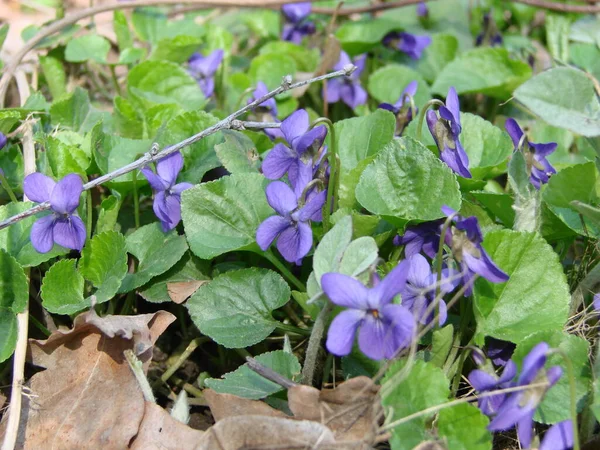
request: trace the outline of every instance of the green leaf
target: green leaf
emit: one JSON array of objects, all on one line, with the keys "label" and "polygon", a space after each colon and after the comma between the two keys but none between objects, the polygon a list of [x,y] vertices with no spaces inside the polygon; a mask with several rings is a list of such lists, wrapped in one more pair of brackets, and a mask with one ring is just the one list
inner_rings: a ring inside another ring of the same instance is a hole
[{"label": "green leaf", "polygon": [[[26,218],[4,229],[0,230],[0,249],[4,250],[17,259],[20,265],[24,267],[34,267],[53,258],[54,257],[68,253],[68,250],[57,245],[56,244],[50,252],[42,254],[37,252],[33,247],[30,241],[30,233],[32,224],[43,215],[39,215]],[[32,207],[34,203],[26,202],[18,202],[0,206],[0,220],[5,220]]]},{"label": "green leaf", "polygon": [[243,15],[242,19],[245,23],[254,33],[263,38],[279,38],[280,30],[280,15],[278,11],[270,10],[263,10],[261,9],[248,12]]},{"label": "green leaf", "polygon": [[154,223],[142,227],[126,237],[126,246],[129,253],[136,257],[138,261],[137,268],[135,273],[128,273],[125,277],[119,289],[119,293],[125,293],[145,284],[154,277],[167,271],[180,260],[188,248],[185,237],[178,235],[175,228],[167,233],[163,232],[159,223]]},{"label": "green leaf", "polygon": [[[246,363],[234,371],[224,375],[222,379],[209,379],[205,380],[205,385],[219,393],[226,393],[245,398],[258,400],[283,390],[284,388],[274,382],[270,381],[248,368]],[[262,354],[255,357],[258,362],[264,366],[269,368],[289,379],[297,378],[301,371],[301,367],[295,355],[281,350],[271,352]]]},{"label": "green leaf", "polygon": [[187,71],[177,64],[167,61],[145,61],[133,68],[128,74],[128,92],[131,98],[147,109],[154,105],[165,104],[175,104],[186,110],[198,110],[204,106],[206,100],[196,81]]},{"label": "green leaf", "polygon": [[486,209],[492,214],[502,221],[503,224],[508,228],[512,228],[515,218],[515,212],[513,208],[513,200],[512,196],[508,194],[483,191],[473,191],[469,193]]},{"label": "green leaf", "polygon": [[[426,409],[446,402],[449,395],[448,381],[441,370],[432,364],[417,359],[404,378],[397,378],[399,374],[405,366],[406,361],[402,360],[393,364],[386,373],[382,388],[382,403],[385,408],[389,408],[392,412],[391,417],[386,417],[386,420],[395,421]],[[421,442],[429,438],[428,424],[433,414],[415,418],[392,429],[391,446],[393,450],[411,450]]]},{"label": "green leaf", "polygon": [[453,340],[454,328],[452,324],[449,324],[444,327],[433,332],[430,362],[437,367],[442,368],[445,363],[449,353],[452,348]]},{"label": "green leaf", "polygon": [[600,49],[596,44],[574,43],[570,45],[569,50],[571,62],[578,67],[592,74],[596,79],[600,79]]},{"label": "green leaf", "polygon": [[74,145],[68,145],[53,136],[48,136],[45,143],[46,153],[51,171],[50,175],[57,179],[61,179],[68,174],[73,173],[79,174],[84,180],[86,177],[86,170],[90,164],[90,160],[82,149]]},{"label": "green leaf", "polygon": [[107,231],[111,231],[115,230],[121,205],[121,201],[115,195],[110,195],[101,202],[98,213],[98,217],[96,225],[96,233],[101,233]]},{"label": "green leaf", "polygon": [[434,81],[445,66],[453,60],[454,60],[458,52],[459,43],[456,37],[451,34],[433,34],[431,43],[424,51],[421,57],[417,62],[416,69],[426,81],[430,83]]},{"label": "green leaf", "polygon": [[474,298],[474,310],[477,321],[476,341],[482,344],[485,335],[519,344],[530,334],[537,331],[546,331],[561,330],[567,320],[570,300],[569,288],[558,256],[543,238],[537,234],[504,230],[487,233],[483,244],[490,257],[511,278],[505,283],[491,283],[481,278],[475,283]]},{"label": "green leaf", "polygon": [[582,215],[587,219],[589,219],[596,227],[600,227],[600,209],[584,203],[577,201],[573,201],[569,204]]},{"label": "green leaf", "polygon": [[83,292],[85,281],[83,277],[76,268],[76,259],[64,259],[55,263],[46,273],[42,281],[41,290],[42,303],[45,309],[52,313],[59,314],[71,314],[86,308],[88,306],[86,301],[83,296]]},{"label": "green leaf", "polygon": [[431,97],[428,85],[420,74],[414,70],[406,66],[391,64],[380,68],[369,77],[368,84],[368,92],[378,101],[393,104],[397,102],[408,84],[414,81],[418,81],[418,87],[414,99],[415,105],[419,107],[423,106]]},{"label": "green leaf", "polygon": [[133,37],[129,28],[128,21],[126,16],[123,11],[115,10],[113,17],[113,27],[116,37],[118,46],[121,53],[125,50],[133,47]]},{"label": "green leaf", "polygon": [[310,49],[287,41],[271,41],[261,47],[259,51],[259,55],[274,53],[284,53],[290,56],[295,60],[296,66],[298,71],[307,72],[314,72],[318,67],[320,59],[320,53],[317,48]]},{"label": "green leaf", "polygon": [[128,99],[118,96],[113,99],[114,108],[113,111],[113,124],[116,132],[123,137],[133,139],[141,139],[144,134],[144,129],[143,118],[140,114],[140,112]]},{"label": "green leaf", "polygon": [[71,62],[84,62],[91,60],[100,63],[106,63],[108,54],[110,50],[110,42],[105,38],[96,34],[90,34],[88,35],[78,36],[68,41],[65,50],[65,60]]},{"label": "green leaf", "polygon": [[199,258],[210,259],[227,252],[241,249],[258,251],[258,247],[255,242],[256,231],[261,222],[275,213],[266,201],[265,190],[268,181],[261,174],[234,174],[212,182],[204,183],[182,193],[182,217],[187,239],[191,249]]},{"label": "green leaf", "polygon": [[[264,82],[269,90],[275,89],[281,84],[283,77],[289,75],[293,77],[295,76],[297,69],[295,58],[286,53],[278,52],[274,52],[257,56],[252,59],[249,70],[249,74],[253,85],[256,85],[260,81]],[[289,91],[279,96],[280,99],[289,97],[293,94]]]},{"label": "green leaf", "polygon": [[[94,158],[98,167],[103,174],[107,174],[128,164],[136,160],[151,149],[152,140],[138,140],[130,139],[114,135],[105,134],[100,132],[98,138],[98,142],[93,148]],[[128,173],[106,183],[107,186],[125,193],[133,188],[133,177],[131,173]],[[145,178],[138,172],[136,176],[137,184],[138,188],[147,182]]]},{"label": "green leaf", "polygon": [[97,290],[94,295],[97,297],[98,304],[109,300],[117,293],[123,279],[127,273],[127,263],[128,259],[126,250],[125,237],[119,233],[114,231],[108,231],[95,235],[91,240],[84,248],[82,252],[82,257],[79,263],[79,270],[81,274],[85,279],[90,281]]},{"label": "green leaf", "polygon": [[193,53],[198,50],[201,45],[202,41],[200,38],[193,36],[181,35],[171,38],[161,39],[154,48],[149,57],[152,60],[161,60],[172,61],[178,63],[186,62]]},{"label": "green leaf", "polygon": [[51,94],[54,99],[57,99],[67,93],[67,83],[64,65],[60,59],[50,56],[40,56],[39,59],[41,68],[49,88]]},{"label": "green leaf", "polygon": [[29,285],[28,280],[22,268],[14,258],[4,250],[0,248],[0,363],[11,357],[15,347],[17,327],[16,320],[16,314],[23,312],[27,306],[29,295]]},{"label": "green leaf", "polygon": [[530,66],[524,62],[511,59],[507,50],[500,48],[482,47],[465,52],[444,67],[432,86],[432,92],[445,96],[449,88],[454,86],[458,94],[480,93],[501,99],[506,99],[510,97],[514,89],[530,78],[532,72]]},{"label": "green leaf", "polygon": [[585,217],[581,217],[578,211],[570,203],[576,201],[592,205],[598,205],[600,201],[598,194],[600,187],[596,165],[592,162],[587,163],[575,165],[566,168],[551,177],[546,188],[543,193],[543,199],[551,211],[571,229],[584,236],[590,234],[596,236],[600,235],[600,227]]},{"label": "green leaf", "polygon": [[223,133],[226,141],[215,146],[215,152],[221,163],[231,174],[239,173],[254,173],[258,172],[260,162],[256,146],[250,138],[240,132],[229,130],[224,130]]},{"label": "green leaf", "polygon": [[320,287],[320,280],[323,274],[329,272],[336,272],[339,267],[344,252],[352,240],[352,216],[346,216],[338,221],[332,229],[324,235],[314,252],[313,261],[313,270]]},{"label": "green leaf", "polygon": [[216,50],[223,50],[224,54],[224,58],[228,58],[231,54],[231,49],[233,45],[234,37],[227,29],[210,22],[206,26],[206,33],[204,39],[206,43],[205,49],[207,53],[211,53]]},{"label": "green leaf", "polygon": [[546,28],[546,39],[548,50],[553,59],[560,61],[567,62],[569,59],[569,32],[571,20],[568,17],[556,14],[548,14],[546,17],[545,30]]},{"label": "green leaf", "polygon": [[22,191],[24,172],[23,154],[18,145],[8,144],[0,153],[0,166],[2,169],[9,185],[17,195]]},{"label": "green leaf", "polygon": [[461,121],[463,129],[460,135],[461,142],[469,158],[469,168],[474,178],[479,179],[498,176],[498,172],[493,170],[500,165],[506,171],[506,161],[512,153],[514,147],[510,135],[479,116],[468,113],[461,113]]},{"label": "green leaf", "polygon": [[382,39],[389,32],[401,28],[397,21],[384,18],[369,18],[358,21],[346,21],[337,29],[336,36],[340,42],[344,51],[353,56],[367,52],[380,44]]},{"label": "green leaf", "polygon": [[455,450],[492,450],[492,435],[487,429],[490,420],[474,405],[470,404],[459,404],[453,407],[444,409],[440,411],[437,421],[438,433],[445,443],[447,448]]},{"label": "green leaf", "polygon": [[443,217],[441,207],[446,205],[458,210],[462,201],[456,177],[449,167],[439,160],[423,145],[409,137],[393,140],[393,141],[383,149],[374,162],[365,169],[356,188],[356,196],[361,205],[372,213],[402,220],[431,220]]},{"label": "green leaf", "polygon": [[146,56],[147,51],[143,48],[135,48],[131,47],[123,50],[119,55],[119,59],[117,64],[132,64],[142,59]]},{"label": "green leaf", "polygon": [[540,73],[519,87],[514,93],[515,98],[546,122],[557,127],[565,128],[582,135],[590,137],[600,135],[600,107],[592,80],[582,71],[568,67],[558,67]]},{"label": "green leaf", "polygon": [[291,296],[290,288],[280,275],[270,270],[253,268],[227,272],[217,277],[210,283],[199,288],[186,304],[192,319],[201,332],[220,344],[228,348],[239,348],[251,346],[265,339],[276,327],[278,323],[271,316],[272,311],[285,305]]},{"label": "green leaf", "polygon": [[155,277],[142,289],[137,292],[146,300],[153,303],[168,302],[172,301],[168,291],[168,284],[173,283],[180,283],[209,280],[210,267],[208,262],[197,258],[186,253],[171,269],[159,276]]},{"label": "green leaf", "polygon": [[16,316],[12,311],[0,307],[0,362],[3,362],[9,358],[13,353],[16,345],[18,328]]},{"label": "green leaf", "polygon": [[131,15],[131,21],[135,32],[139,38],[143,41],[154,43],[158,42],[165,34],[168,20],[166,14],[165,14],[156,8],[136,8]]},{"label": "green leaf", "polygon": [[[527,337],[516,348],[512,358],[518,366],[522,367],[523,360],[533,347],[541,342],[545,342],[552,348],[560,348],[569,358],[575,371],[575,378],[578,406],[578,412],[583,409],[585,398],[592,379],[588,355],[589,349],[589,344],[585,339],[557,330],[555,331],[541,331]],[[546,369],[560,364],[563,372],[562,376],[555,386],[548,390],[542,402],[536,411],[535,420],[547,424],[553,424],[570,418],[570,391],[567,366],[560,354],[551,354],[545,364]]]},{"label": "green leaf", "polygon": [[[202,178],[206,172],[216,167],[221,166],[215,152],[215,146],[223,141],[223,135],[219,132],[206,137],[191,145],[185,147],[182,151],[184,157],[185,169],[179,177],[179,181],[184,181],[196,184],[201,182]],[[166,123],[165,129],[158,142],[163,145],[168,145],[182,141],[207,128],[217,123],[219,119],[203,111],[190,111],[181,114],[174,117]]]},{"label": "green leaf", "polygon": [[97,122],[101,121],[107,114],[100,111],[91,105],[89,98],[88,92],[80,87],[76,87],[72,93],[53,102],[50,108],[50,113],[53,124],[62,127],[66,127],[78,132],[87,132],[91,130]]}]

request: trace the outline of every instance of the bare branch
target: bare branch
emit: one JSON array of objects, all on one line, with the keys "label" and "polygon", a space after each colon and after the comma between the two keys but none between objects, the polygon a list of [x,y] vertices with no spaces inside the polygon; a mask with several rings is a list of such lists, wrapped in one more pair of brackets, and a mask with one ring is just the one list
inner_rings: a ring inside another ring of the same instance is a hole
[{"label": "bare branch", "polygon": [[264,366],[254,358],[248,356],[246,359],[248,367],[249,368],[256,373],[269,380],[281,386],[286,389],[290,388],[298,384],[289,379],[281,375],[268,367]]},{"label": "bare branch", "polygon": [[[259,98],[249,103],[240,109],[214,125],[178,143],[168,146],[157,152],[152,150],[137,160],[127,165],[84,184],[83,189],[87,190],[143,167],[151,162],[158,160],[197,142],[206,137],[224,129],[235,129],[240,126],[245,126],[246,122],[242,122],[236,119],[247,112],[255,108],[264,102],[284,92],[323,80],[352,74],[356,70],[356,66],[349,64],[342,69],[328,74],[294,83],[291,82],[291,76],[286,76],[279,87]],[[50,202],[44,202],[29,209],[0,222],[0,230],[37,213],[50,208]],[[256,122],[247,122],[249,128],[261,128]],[[272,122],[273,128],[281,126]],[[262,128],[271,128],[263,124]]]}]

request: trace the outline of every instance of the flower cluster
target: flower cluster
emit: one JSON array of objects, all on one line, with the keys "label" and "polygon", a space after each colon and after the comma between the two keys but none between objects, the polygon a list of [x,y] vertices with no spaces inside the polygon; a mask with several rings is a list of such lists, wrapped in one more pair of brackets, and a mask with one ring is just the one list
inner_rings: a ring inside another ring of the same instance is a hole
[{"label": "flower cluster", "polygon": [[[546,370],[545,366],[550,349],[547,343],[541,342],[532,349],[523,361],[521,373],[516,381],[514,379],[517,373],[517,366],[511,359],[507,362],[500,376],[487,370],[477,369],[470,373],[468,379],[478,393],[492,393],[506,388],[521,387],[525,389],[507,393],[503,392],[480,398],[478,404],[482,412],[492,418],[488,427],[489,431],[505,431],[516,426],[518,435],[522,448],[529,449],[531,444],[533,428],[533,417],[546,392],[557,383],[562,374],[562,369],[558,366],[553,366]],[[556,429],[548,431],[540,448],[553,449],[567,449],[571,445],[573,438],[569,421],[555,425]],[[537,386],[527,387],[532,384]]]},{"label": "flower cluster", "polygon": [[455,89],[451,87],[448,92],[445,105],[439,108],[439,116],[432,110],[427,111],[426,119],[430,131],[435,141],[440,153],[440,158],[455,172],[459,175],[465,178],[471,178],[472,176],[469,170],[469,159],[460,141],[459,136],[462,130],[460,119],[460,106],[458,96]]},{"label": "flower cluster", "polygon": [[[403,131],[413,118],[413,110],[410,99],[414,98],[418,88],[418,81],[411,81],[405,88],[397,101],[393,105],[388,103],[381,103],[377,108],[385,109],[393,113],[396,117],[397,124],[396,127],[396,134],[401,135]],[[414,115],[419,111],[415,108]]]},{"label": "flower cluster", "polygon": [[176,227],[181,219],[181,201],[180,196],[183,191],[192,187],[191,183],[183,183],[175,184],[180,171],[183,167],[183,157],[178,151],[159,160],[156,164],[156,173],[152,171],[149,167],[142,168],[141,171],[148,181],[155,194],[154,198],[153,209],[156,215],[160,220],[163,231],[167,232]]},{"label": "flower cluster", "polygon": [[354,64],[357,68],[350,76],[342,78],[336,78],[331,80],[327,85],[327,90],[326,95],[328,103],[338,103],[340,100],[353,109],[360,105],[365,104],[367,100],[367,91],[361,86],[360,77],[365,68],[367,54],[357,56],[351,60],[346,52],[341,51],[339,60],[333,68],[334,71],[343,70],[348,64]]},{"label": "flower cluster", "polygon": [[49,201],[52,213],[37,220],[32,226],[30,237],[33,246],[39,253],[46,253],[50,251],[55,243],[66,248],[80,251],[84,246],[86,239],[86,229],[83,222],[76,212],[83,189],[83,182],[78,174],[69,174],[57,183],[49,177],[41,173],[36,172],[29,175],[25,178],[23,186],[25,195],[32,201],[41,203]]},{"label": "flower cluster", "polygon": [[286,20],[283,29],[281,39],[297,44],[301,43],[304,36],[307,36],[315,33],[316,29],[313,22],[306,20],[311,12],[311,2],[300,2],[298,3],[287,4],[282,6],[282,11]]},{"label": "flower cluster", "polygon": [[311,221],[318,222],[322,220],[322,211],[326,198],[326,190],[318,188],[318,181],[314,182],[313,179],[321,165],[325,151],[319,152],[325,139],[327,131],[323,125],[310,129],[309,116],[305,110],[298,110],[281,122],[280,133],[288,145],[278,142],[263,160],[262,171],[267,179],[278,180],[287,175],[291,187],[281,181],[270,183],[266,191],[267,201],[278,214],[267,219],[258,227],[256,237],[259,247],[263,250],[267,250],[273,242],[277,239],[277,248],[286,261],[298,264],[310,251],[313,241]]},{"label": "flower cluster", "polygon": [[222,49],[217,49],[205,57],[199,53],[195,53],[188,59],[188,68],[189,72],[197,81],[202,91],[207,99],[213,95],[215,85],[214,76],[223,59],[224,53]]},{"label": "flower cluster", "polygon": [[505,125],[506,129],[512,140],[516,151],[522,150],[524,153],[531,182],[535,188],[539,190],[542,184],[547,184],[551,175],[556,173],[556,171],[546,158],[557,149],[557,143],[550,143],[538,144],[529,141],[516,121],[511,118],[507,118]]},{"label": "flower cluster", "polygon": [[414,60],[420,59],[424,50],[432,43],[431,37],[425,35],[421,36],[403,32],[389,32],[383,39],[384,45],[398,50],[404,53]]}]

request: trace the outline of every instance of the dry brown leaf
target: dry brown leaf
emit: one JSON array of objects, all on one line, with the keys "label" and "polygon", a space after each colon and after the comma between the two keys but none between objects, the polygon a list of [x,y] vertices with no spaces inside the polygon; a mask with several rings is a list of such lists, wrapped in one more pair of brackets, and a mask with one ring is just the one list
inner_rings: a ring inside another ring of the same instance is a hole
[{"label": "dry brown leaf", "polygon": [[290,409],[296,418],[316,421],[325,425],[333,431],[337,440],[371,442],[375,436],[377,425],[377,419],[380,408],[377,399],[378,388],[370,378],[361,376],[349,380],[341,384],[336,388],[319,390],[310,386],[300,385],[292,387],[288,390],[288,400]]},{"label": "dry brown leaf", "polygon": [[201,448],[200,443],[205,432],[194,429],[172,418],[167,411],[154,403],[146,401],[144,415],[137,436],[129,448],[132,450],[196,450]]},{"label": "dry brown leaf", "polygon": [[335,439],[331,431],[326,427],[316,422],[296,420],[258,415],[246,415],[223,419],[206,431],[198,450],[257,450],[261,449],[278,450],[312,449],[325,450],[334,448],[339,449],[344,447],[335,446]]},{"label": "dry brown leaf", "polygon": [[267,404],[261,401],[247,399],[224,393],[218,393],[210,389],[203,389],[204,398],[207,402],[215,421],[218,422],[226,418],[230,417],[248,415],[257,415],[275,417],[289,418],[286,414],[273,408]]},{"label": "dry brown leaf", "polygon": [[192,280],[190,281],[167,283],[167,290],[168,294],[172,301],[178,304],[182,303],[195,293],[198,288],[210,280]]},{"label": "dry brown leaf", "polygon": [[123,355],[124,350],[135,349],[140,360],[149,365],[151,354],[151,346],[175,317],[167,312],[134,316],[108,316],[100,319],[93,310],[76,317],[72,331],[55,331],[46,341],[30,340],[28,354],[33,364],[47,369],[34,375],[28,383],[32,395],[24,398],[22,421],[19,431],[17,447],[28,449],[125,449],[137,433],[144,414],[144,399],[137,382]]}]

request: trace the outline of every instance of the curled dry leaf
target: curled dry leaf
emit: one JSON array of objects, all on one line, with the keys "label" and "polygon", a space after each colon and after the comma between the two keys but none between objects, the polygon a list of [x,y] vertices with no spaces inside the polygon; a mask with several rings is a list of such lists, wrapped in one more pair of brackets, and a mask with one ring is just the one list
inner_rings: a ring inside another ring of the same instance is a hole
[{"label": "curled dry leaf", "polygon": [[310,386],[300,385],[292,387],[288,390],[288,400],[290,409],[296,418],[317,421],[329,427],[334,433],[337,440],[351,441],[372,442],[376,433],[378,419],[381,409],[377,396],[379,389],[369,377],[361,376],[349,380],[341,384],[337,388],[319,390]]},{"label": "curled dry leaf", "polygon": [[198,450],[235,450],[246,449],[293,450],[316,449],[321,450],[347,448],[336,445],[333,433],[326,427],[316,422],[304,421],[259,415],[245,415],[243,416],[230,417],[220,421],[207,431]]},{"label": "curled dry leaf", "polygon": [[30,396],[25,396],[17,446],[26,449],[126,449],[132,438],[137,434],[145,409],[143,396],[136,380],[123,355],[124,350],[134,349],[141,361],[148,365],[151,357],[150,349],[158,337],[176,317],[167,312],[134,316],[108,316],[100,319],[93,310],[76,317],[72,331],[55,331],[46,341],[30,340],[28,354],[30,361],[45,370],[36,374],[29,380]]},{"label": "curled dry leaf", "polygon": [[205,432],[193,429],[171,417],[169,413],[159,406],[151,402],[146,402],[144,414],[138,433],[130,447],[131,450],[194,450],[201,449],[201,441]]},{"label": "curled dry leaf", "polygon": [[226,418],[247,415],[256,415],[287,418],[288,416],[282,412],[273,408],[267,404],[261,401],[248,399],[229,394],[215,392],[211,389],[204,389],[203,393],[216,423]]}]

